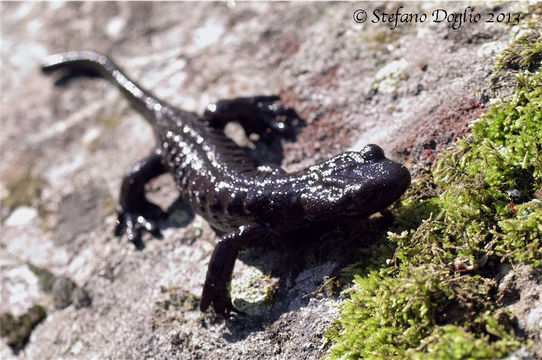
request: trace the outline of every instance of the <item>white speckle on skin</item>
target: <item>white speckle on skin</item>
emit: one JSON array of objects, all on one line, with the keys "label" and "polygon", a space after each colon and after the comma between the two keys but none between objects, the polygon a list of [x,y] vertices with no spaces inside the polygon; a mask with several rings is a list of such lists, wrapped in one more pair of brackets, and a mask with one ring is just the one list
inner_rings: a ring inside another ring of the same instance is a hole
[{"label": "white speckle on skin", "polygon": [[23,226],[31,222],[35,218],[37,217],[37,210],[33,208],[29,207],[19,207],[14,211],[6,221],[6,226]]}]

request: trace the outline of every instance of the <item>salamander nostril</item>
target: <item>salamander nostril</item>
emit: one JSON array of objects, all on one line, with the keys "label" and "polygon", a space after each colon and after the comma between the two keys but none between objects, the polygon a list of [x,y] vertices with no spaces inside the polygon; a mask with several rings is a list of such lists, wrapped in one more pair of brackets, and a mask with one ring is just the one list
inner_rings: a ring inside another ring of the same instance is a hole
[{"label": "salamander nostril", "polygon": [[385,157],[384,151],[378,145],[372,144],[368,144],[361,150],[361,154],[364,160],[368,161],[381,159]]}]

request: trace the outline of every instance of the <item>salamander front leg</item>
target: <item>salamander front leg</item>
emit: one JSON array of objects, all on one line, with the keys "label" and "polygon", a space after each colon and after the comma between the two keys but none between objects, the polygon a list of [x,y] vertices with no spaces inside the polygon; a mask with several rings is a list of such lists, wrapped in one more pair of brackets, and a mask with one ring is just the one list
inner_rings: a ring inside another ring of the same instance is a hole
[{"label": "salamander front leg", "polygon": [[238,120],[248,136],[254,132],[267,139],[271,134],[278,134],[285,137],[292,137],[295,135],[294,128],[294,120],[299,119],[295,110],[283,104],[278,103],[280,97],[275,95],[267,96],[243,97],[219,101],[215,104],[210,104],[204,114],[204,119],[208,121],[210,125],[214,127],[223,128],[225,124],[231,121]]},{"label": "salamander front leg", "polygon": [[200,302],[200,311],[205,311],[212,302],[215,312],[219,315],[224,316],[233,311],[240,313],[232,304],[229,289],[230,284],[236,258],[240,250],[249,246],[271,235],[270,231],[267,227],[259,225],[250,225],[246,226],[241,226],[237,231],[224,235],[215,248],[211,256]]},{"label": "salamander front leg", "polygon": [[156,221],[166,216],[160,207],[148,201],[145,196],[145,184],[152,179],[164,173],[166,170],[162,162],[162,157],[160,151],[156,151],[155,153],[137,163],[131,171],[124,177],[121,188],[117,210],[118,215],[115,230],[115,235],[120,236],[125,232],[129,240],[139,249],[143,248],[143,244],[141,240],[142,232],[146,231],[158,237],[161,237]]}]

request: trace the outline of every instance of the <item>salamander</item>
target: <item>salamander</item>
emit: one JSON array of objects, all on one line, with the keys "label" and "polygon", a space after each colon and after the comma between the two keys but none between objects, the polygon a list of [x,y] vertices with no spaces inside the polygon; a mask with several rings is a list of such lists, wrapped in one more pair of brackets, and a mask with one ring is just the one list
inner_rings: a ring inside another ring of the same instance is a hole
[{"label": "salamander", "polygon": [[166,215],[159,206],[145,198],[145,183],[166,172],[172,174],[181,197],[197,213],[204,217],[213,228],[223,233],[211,256],[200,302],[200,311],[206,311],[211,304],[217,314],[224,316],[235,310],[228,289],[237,256],[240,250],[284,238],[288,233],[327,222],[350,221],[368,216],[385,208],[398,199],[410,185],[410,173],[403,165],[387,159],[379,146],[370,143],[359,151],[345,152],[303,170],[289,173],[275,165],[256,166],[239,146],[224,134],[224,126],[231,121],[238,121],[248,135],[289,134],[292,130],[292,122],[298,117],[295,110],[279,102],[279,96],[242,97],[219,101],[209,106],[202,116],[176,108],[157,98],[131,80],[106,56],[90,51],[74,51],[49,56],[43,62],[42,69],[46,74],[62,69],[82,71],[105,78],[117,86],[133,107],[145,117],[153,128],[158,144],[154,152],[137,163],[123,179],[117,206],[117,219],[114,232],[118,237],[124,234],[138,247],[142,246],[141,236],[145,231],[160,237],[159,223]]}]

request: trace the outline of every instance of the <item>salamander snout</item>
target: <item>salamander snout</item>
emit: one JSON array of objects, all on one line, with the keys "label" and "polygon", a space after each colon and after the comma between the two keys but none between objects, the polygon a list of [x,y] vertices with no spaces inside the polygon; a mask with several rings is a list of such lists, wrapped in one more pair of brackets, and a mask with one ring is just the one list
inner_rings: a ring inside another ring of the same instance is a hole
[{"label": "salamander snout", "polygon": [[398,199],[406,190],[410,184],[411,179],[410,174],[406,167],[400,164],[385,158],[382,149],[375,145],[369,145],[361,151],[367,150],[366,154],[372,157],[368,159],[363,156],[366,163],[362,164],[353,172],[356,176],[351,179],[351,183],[346,187],[345,192],[351,201],[349,207],[355,212],[366,215],[380,210],[388,206]]}]

